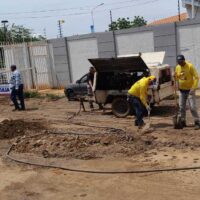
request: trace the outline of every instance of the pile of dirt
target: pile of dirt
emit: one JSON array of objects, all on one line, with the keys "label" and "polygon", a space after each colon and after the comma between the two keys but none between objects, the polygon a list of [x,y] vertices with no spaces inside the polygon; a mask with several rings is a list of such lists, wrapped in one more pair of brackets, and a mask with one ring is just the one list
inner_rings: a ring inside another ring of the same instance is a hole
[{"label": "pile of dirt", "polygon": [[18,136],[22,136],[26,134],[27,132],[31,132],[44,129],[44,125],[42,123],[36,122],[30,122],[19,119],[20,120],[5,120],[0,123],[0,139],[10,139],[14,138]]},{"label": "pile of dirt", "polygon": [[71,133],[61,133],[59,134],[54,132],[48,131],[44,134],[31,137],[27,137],[19,138],[15,147],[15,152],[20,153],[29,153],[44,157],[45,158],[56,158],[75,159],[88,160],[100,158],[128,158],[133,157],[137,155],[143,155],[146,157],[151,156],[153,151],[159,152],[166,148],[169,148],[175,150],[180,150],[191,151],[200,149],[200,135],[195,132],[190,131],[190,133],[186,130],[176,134],[164,133],[141,135],[136,134],[120,133],[114,134],[108,131],[106,134],[104,130],[102,132],[94,135],[76,135]]},{"label": "pile of dirt", "polygon": [[34,138],[22,138],[15,147],[15,151],[19,153],[32,153],[37,154],[46,158],[56,158],[77,159],[81,159],[85,160],[106,157],[129,157],[136,154],[143,153],[153,148],[154,141],[153,137],[140,138],[136,138],[131,135],[123,134],[113,134],[91,135],[93,136],[85,135],[76,136],[74,135],[59,135],[52,134],[48,135],[39,136]]}]

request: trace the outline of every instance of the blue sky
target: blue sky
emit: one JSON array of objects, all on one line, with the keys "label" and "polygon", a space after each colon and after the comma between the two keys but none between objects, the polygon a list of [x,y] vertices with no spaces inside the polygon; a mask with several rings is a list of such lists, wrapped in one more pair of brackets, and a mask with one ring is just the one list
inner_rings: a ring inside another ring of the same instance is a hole
[{"label": "blue sky", "polygon": [[[58,32],[57,21],[61,19],[65,20],[65,23],[63,25],[63,30],[64,36],[68,36],[73,35],[89,33],[90,31],[90,26],[92,23],[91,10],[96,6],[104,2],[104,5],[99,7],[94,11],[95,29],[97,32],[106,31],[110,22],[109,10],[112,10],[113,20],[115,20],[119,17],[129,17],[131,20],[136,15],[144,16],[144,17],[148,22],[177,14],[177,5],[178,0],[48,0],[44,1],[40,0],[1,0],[0,13],[0,20],[7,19],[10,24],[14,23],[18,25],[23,25],[28,28],[33,29],[35,33],[43,34],[45,27],[47,34],[48,38],[55,38],[58,36]],[[181,11],[184,12],[185,11],[181,5]]]}]

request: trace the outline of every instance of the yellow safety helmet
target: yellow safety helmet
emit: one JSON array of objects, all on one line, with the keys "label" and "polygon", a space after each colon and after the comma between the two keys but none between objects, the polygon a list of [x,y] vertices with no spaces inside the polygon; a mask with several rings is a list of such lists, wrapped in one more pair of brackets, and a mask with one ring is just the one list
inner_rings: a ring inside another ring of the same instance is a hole
[{"label": "yellow safety helmet", "polygon": [[156,79],[156,77],[154,76],[150,76],[148,77],[150,81],[155,81]]}]

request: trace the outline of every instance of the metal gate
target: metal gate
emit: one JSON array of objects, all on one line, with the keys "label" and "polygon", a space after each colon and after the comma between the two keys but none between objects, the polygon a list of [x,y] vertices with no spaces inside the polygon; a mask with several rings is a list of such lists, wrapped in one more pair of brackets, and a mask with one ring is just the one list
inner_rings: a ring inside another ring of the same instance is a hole
[{"label": "metal gate", "polygon": [[[51,88],[53,87],[52,74],[52,70],[53,60],[51,55],[50,57],[50,52],[51,52],[49,44],[46,42],[38,42],[34,43],[29,43],[6,45],[2,45],[0,46],[1,52],[1,69],[0,69],[3,82],[8,82],[10,77],[10,66],[14,64],[21,71],[24,84],[26,89],[46,89]],[[4,71],[4,73],[1,72]]]},{"label": "metal gate", "polygon": [[29,44],[29,51],[31,60],[30,60],[32,68],[34,68],[35,72],[35,77],[37,84],[38,89],[45,89],[52,88],[53,86],[53,78],[52,74],[53,62],[51,55],[50,57],[51,50],[51,46],[47,43],[38,43],[40,42],[36,43]]}]

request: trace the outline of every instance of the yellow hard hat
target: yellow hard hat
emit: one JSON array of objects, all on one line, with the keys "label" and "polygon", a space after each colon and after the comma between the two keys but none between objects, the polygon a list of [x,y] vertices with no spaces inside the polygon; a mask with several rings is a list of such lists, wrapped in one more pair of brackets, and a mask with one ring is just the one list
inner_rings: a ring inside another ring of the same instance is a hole
[{"label": "yellow hard hat", "polygon": [[152,81],[153,81],[157,78],[154,76],[149,76],[149,80]]}]

